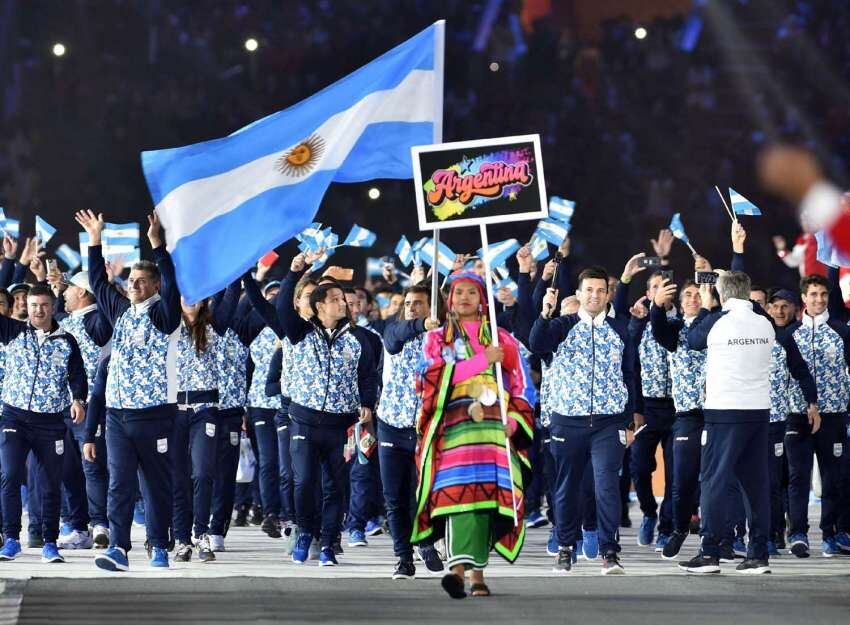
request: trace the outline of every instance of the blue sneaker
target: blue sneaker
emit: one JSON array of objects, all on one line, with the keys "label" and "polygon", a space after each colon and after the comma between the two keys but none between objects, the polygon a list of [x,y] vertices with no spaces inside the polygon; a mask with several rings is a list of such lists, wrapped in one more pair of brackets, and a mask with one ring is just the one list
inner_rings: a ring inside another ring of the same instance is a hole
[{"label": "blue sneaker", "polygon": [[65,537],[70,535],[74,530],[71,524],[67,522],[63,522],[60,527],[59,532],[59,537]]},{"label": "blue sneaker", "polygon": [[355,529],[351,529],[349,532],[349,537],[347,543],[347,547],[363,547],[368,546],[368,542],[363,531]]},{"label": "blue sneaker", "polygon": [[321,551],[319,558],[319,566],[325,567],[332,566],[337,566],[338,562],[335,555],[332,547],[324,547]]},{"label": "blue sneaker", "polygon": [[657,518],[655,518],[644,516],[639,530],[637,536],[637,544],[640,546],[648,546],[653,543],[655,534],[654,533],[657,522]]},{"label": "blue sneaker", "polygon": [[556,535],[556,527],[552,526],[547,544],[547,555],[552,556],[557,556],[559,547],[558,542]]},{"label": "blue sneaker", "polygon": [[102,553],[96,556],[94,562],[97,567],[109,571],[129,571],[129,563],[125,551],[121,548],[112,546]]},{"label": "blue sneaker", "polygon": [[585,558],[589,560],[595,560],[599,554],[599,549],[598,534],[596,530],[582,530],[582,552]]},{"label": "blue sneaker", "polygon": [[738,557],[747,558],[747,547],[742,537],[736,537],[732,544],[733,553]]},{"label": "blue sneaker", "polygon": [[167,549],[154,547],[151,553],[150,566],[156,568],[169,568],[169,561]]},{"label": "blue sneaker", "polygon": [[135,505],[133,515],[133,525],[139,527],[145,527],[145,514],[144,505],[142,500],[138,500]]},{"label": "blue sneaker", "polygon": [[789,552],[793,555],[799,558],[808,558],[810,555],[808,537],[804,534],[793,534],[788,538],[789,548]]},{"label": "blue sneaker", "polygon": [[367,522],[365,529],[365,535],[370,537],[379,535],[383,533],[383,527],[382,523],[380,519],[374,519]]},{"label": "blue sneaker", "polygon": [[772,539],[767,542],[768,555],[771,557],[777,557],[781,555],[775,543]]},{"label": "blue sneaker", "polygon": [[56,542],[47,542],[42,549],[42,557],[41,559],[42,563],[64,563],[65,559],[60,554]]},{"label": "blue sneaker", "polygon": [[308,533],[299,533],[295,546],[292,551],[292,555],[291,557],[293,563],[302,564],[309,558],[309,552],[312,541],[312,536]]},{"label": "blue sneaker", "polygon": [[534,510],[526,515],[526,528],[538,528],[545,527],[549,522],[545,516],[541,514],[539,510]]},{"label": "blue sneaker", "polygon": [[824,538],[822,542],[822,553],[823,557],[829,558],[838,556],[842,554],[842,552],[837,543],[835,537],[831,537],[829,538]]},{"label": "blue sneaker", "polygon": [[839,549],[843,552],[850,553],[850,535],[846,532],[839,532],[833,537]]},{"label": "blue sneaker", "polygon": [[2,549],[0,551],[0,561],[9,561],[14,560],[21,551],[21,545],[18,540],[11,538],[7,538]]},{"label": "blue sneaker", "polygon": [[655,552],[663,552],[664,548],[669,541],[670,537],[668,534],[664,534],[659,532],[656,538],[655,547]]}]

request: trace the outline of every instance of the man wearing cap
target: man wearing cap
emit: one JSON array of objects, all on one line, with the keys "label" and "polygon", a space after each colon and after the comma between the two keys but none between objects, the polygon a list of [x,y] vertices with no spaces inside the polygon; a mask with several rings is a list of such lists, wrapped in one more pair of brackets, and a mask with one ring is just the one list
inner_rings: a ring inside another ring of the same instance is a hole
[{"label": "man wearing cap", "polygon": [[0,446],[0,464],[2,468],[2,492],[5,542],[0,554],[0,560],[13,560],[20,553],[21,507],[20,487],[26,477],[26,456],[31,450],[38,463],[43,543],[42,562],[64,562],[57,547],[60,501],[60,486],[65,434],[64,413],[70,408],[71,418],[79,424],[84,419],[87,382],[80,350],[74,337],[59,326],[54,319],[55,302],[53,294],[45,285],[35,285],[28,294],[29,322],[22,322],[0,316],[0,339],[6,346],[7,374],[3,383]]},{"label": "man wearing cap", "polygon": [[139,467],[144,478],[145,520],[148,541],[152,548],[151,567],[168,567],[167,549],[172,511],[172,481],[168,449],[177,409],[176,372],[175,368],[181,317],[180,297],[176,285],[173,263],[163,244],[158,215],[148,216],[148,236],[156,263],[141,260],[133,265],[128,279],[127,298],[120,294],[108,281],[101,244],[104,218],[89,211],[79,211],[75,217],[90,235],[89,268],[91,284],[99,307],[113,325],[111,357],[106,386],[106,433],[110,480],[107,507],[110,535],[109,548],[94,559],[97,567],[112,571],[125,571],[129,569],[127,554],[131,547],[130,533]]},{"label": "man wearing cap", "polygon": [[[75,549],[91,548],[93,538],[89,535],[88,524],[90,518],[98,547],[105,548],[108,544],[108,523],[106,517],[106,494],[108,485],[105,452],[96,463],[82,462],[81,452],[85,439],[84,424],[76,425],[66,420],[69,427],[66,437],[66,444],[75,446],[79,453],[69,450],[63,472],[63,482],[68,493],[70,533],[61,536],[58,543],[60,548]],[[93,388],[98,364],[112,335],[112,327],[108,319],[99,311],[89,282],[88,273],[84,271],[76,274],[70,279],[70,284],[65,284],[57,270],[47,276],[55,295],[62,297],[67,315],[59,321],[59,325],[76,339],[84,362],[89,391]]]},{"label": "man wearing cap", "polygon": [[776,291],[770,296],[766,310],[773,320],[777,328],[784,328],[788,326],[796,320],[799,297],[789,290],[783,288]]},{"label": "man wearing cap", "polygon": [[11,284],[8,291],[12,301],[10,317],[22,321],[26,321],[27,317],[27,295],[31,287],[26,283]]}]

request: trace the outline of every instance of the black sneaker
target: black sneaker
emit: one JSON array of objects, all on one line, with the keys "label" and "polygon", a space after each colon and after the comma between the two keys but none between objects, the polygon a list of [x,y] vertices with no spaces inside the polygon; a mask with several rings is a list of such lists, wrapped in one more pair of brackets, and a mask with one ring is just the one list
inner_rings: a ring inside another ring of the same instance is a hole
[{"label": "black sneaker", "polygon": [[244,527],[248,526],[248,521],[249,507],[239,507],[236,514],[232,524],[236,527]]},{"label": "black sneaker", "polygon": [[211,547],[209,540],[208,535],[204,534],[195,541],[195,548],[197,552],[198,560],[203,563],[215,561],[216,557]]},{"label": "black sneaker", "polygon": [[420,548],[420,554],[425,565],[429,572],[437,574],[443,572],[444,566],[441,558],[435,547],[432,546],[428,547]]},{"label": "black sneaker", "polygon": [[332,548],[336,556],[344,555],[344,550],[341,543],[341,538],[338,538],[333,541]]},{"label": "black sneaker", "polygon": [[33,533],[28,534],[27,547],[30,548],[37,548],[39,549],[44,547],[44,541],[43,536]]},{"label": "black sneaker", "polygon": [[192,555],[192,545],[184,543],[177,541],[175,548],[174,558],[175,562],[190,562]]},{"label": "black sneaker", "polygon": [[700,530],[700,517],[697,515],[692,515],[689,525],[689,533],[691,534],[698,535]]},{"label": "black sneaker", "polygon": [[703,555],[701,551],[695,557],[688,561],[679,563],[679,567],[689,573],[702,574],[719,574],[721,571],[719,558],[713,556]]},{"label": "black sneaker", "polygon": [[392,576],[392,580],[414,579],[416,570],[412,561],[399,560]]},{"label": "black sneaker", "polygon": [[747,558],[735,568],[737,572],[745,574],[767,574],[771,573],[770,567],[767,559],[751,559]]},{"label": "black sneaker", "polygon": [[736,560],[734,549],[732,543],[728,541],[721,541],[719,548],[720,555],[719,556],[719,561],[722,563],[734,563]]},{"label": "black sneaker", "polygon": [[572,547],[567,547],[559,546],[557,555],[555,558],[555,563],[553,567],[553,572],[558,573],[567,573],[571,571],[572,563]]},{"label": "black sneaker", "polygon": [[626,573],[620,562],[616,552],[610,551],[603,556],[602,567],[601,571],[602,575],[622,575]]},{"label": "black sneaker", "polygon": [[780,532],[775,538],[774,542],[778,550],[784,550],[786,547],[786,541],[785,537],[784,532]]},{"label": "black sneaker", "polygon": [[632,523],[629,514],[628,509],[624,508],[621,515],[620,528],[632,528]]},{"label": "black sneaker", "polygon": [[258,505],[254,505],[251,509],[251,514],[249,518],[249,523],[252,525],[258,526],[262,524],[264,517],[262,507]]},{"label": "black sneaker", "polygon": [[687,537],[687,534],[675,530],[670,536],[662,551],[662,558],[666,560],[671,560],[676,558],[679,553],[682,546]]},{"label": "black sneaker", "polygon": [[275,514],[269,514],[265,516],[261,525],[261,530],[272,538],[281,538],[281,535],[278,518]]}]

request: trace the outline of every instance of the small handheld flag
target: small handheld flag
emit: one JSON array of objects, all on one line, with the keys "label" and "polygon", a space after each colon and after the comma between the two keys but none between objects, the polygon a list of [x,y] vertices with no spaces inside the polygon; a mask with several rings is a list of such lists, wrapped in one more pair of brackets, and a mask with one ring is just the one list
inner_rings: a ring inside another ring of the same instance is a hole
[{"label": "small handheld flag", "polygon": [[548,259],[549,255],[547,240],[536,230],[529,243],[531,254],[534,260],[539,262]]},{"label": "small handheld flag", "polygon": [[426,242],[420,249],[420,253],[422,261],[432,267],[435,267],[443,275],[448,276],[451,272],[454,265],[455,253],[445,244],[440,241],[438,251],[435,258],[434,243],[433,239],[428,238]]},{"label": "small handheld flag", "polygon": [[380,258],[367,257],[366,262],[366,272],[367,278],[372,278],[381,277],[383,274],[384,261]]},{"label": "small handheld flag", "polygon": [[43,244],[46,244],[53,236],[56,232],[56,228],[52,226],[45,220],[36,214],[35,221],[35,230],[37,239]]},{"label": "small handheld flag", "polygon": [[[490,265],[496,267],[504,264],[511,255],[516,253],[521,247],[520,243],[515,239],[510,239],[489,245]],[[483,247],[477,251],[478,256],[483,258],[484,254]]]},{"label": "small handheld flag", "polygon": [[697,256],[697,253],[691,244],[685,230],[679,213],[675,213],[671,219],[669,227],[675,238],[679,239],[689,247],[693,255]]},{"label": "small handheld flag", "polygon": [[395,248],[395,253],[403,267],[408,267],[413,260],[414,252],[412,247],[406,236],[402,235]]},{"label": "small handheld flag", "polygon": [[569,225],[575,209],[575,202],[556,196],[551,196],[549,203],[549,218],[557,220]]},{"label": "small handheld flag", "polygon": [[80,252],[82,269],[85,271],[88,271],[88,258],[89,236],[87,232],[80,232],[79,235],[79,248]]},{"label": "small handheld flag", "polygon": [[537,229],[537,233],[549,242],[556,246],[560,246],[567,237],[570,230],[570,225],[553,219],[546,219],[539,221]]},{"label": "small handheld flag", "polygon": [[59,259],[63,261],[71,272],[81,265],[81,256],[69,246],[66,244],[62,244],[57,248],[56,253]]},{"label": "small handheld flag", "polygon": [[731,205],[735,215],[760,216],[761,212],[759,208],[742,195],[730,187],[729,189]]},{"label": "small handheld flag", "polygon": [[815,236],[817,244],[817,250],[816,257],[818,261],[828,266],[837,268],[844,267],[850,267],[850,258],[841,253],[841,251],[836,248],[832,239],[826,231],[816,231]]},{"label": "small handheld flag", "polygon": [[354,224],[348,235],[342,244],[343,246],[362,247],[371,247],[375,242],[377,238],[376,234],[373,232],[356,224]]},{"label": "small handheld flag", "polygon": [[3,232],[4,234],[16,239],[19,238],[19,233],[20,227],[19,220],[8,218],[4,218],[2,226]]}]

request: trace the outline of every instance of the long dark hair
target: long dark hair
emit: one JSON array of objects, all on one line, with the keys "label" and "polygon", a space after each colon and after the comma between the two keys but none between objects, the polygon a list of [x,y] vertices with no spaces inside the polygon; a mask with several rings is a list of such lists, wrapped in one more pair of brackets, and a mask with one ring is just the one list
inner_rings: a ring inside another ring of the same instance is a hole
[{"label": "long dark hair", "polygon": [[196,351],[199,355],[205,351],[208,346],[207,326],[212,323],[212,314],[209,307],[209,300],[204,298],[201,302],[194,322],[190,321],[183,312],[183,320],[190,333],[192,341],[195,347]]}]

